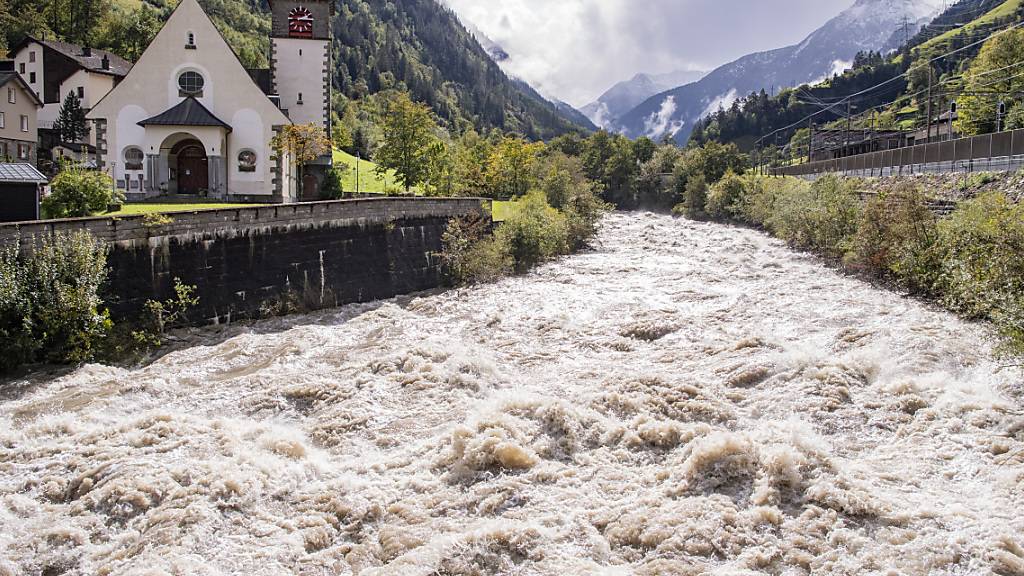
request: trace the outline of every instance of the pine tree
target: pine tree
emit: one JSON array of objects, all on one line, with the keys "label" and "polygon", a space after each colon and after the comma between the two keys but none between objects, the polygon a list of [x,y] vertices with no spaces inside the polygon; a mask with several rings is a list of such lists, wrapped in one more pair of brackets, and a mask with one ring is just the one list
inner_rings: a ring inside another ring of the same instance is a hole
[{"label": "pine tree", "polygon": [[61,106],[58,116],[57,124],[61,141],[71,143],[80,141],[88,135],[89,129],[87,123],[85,112],[77,95],[73,92],[69,92]]}]

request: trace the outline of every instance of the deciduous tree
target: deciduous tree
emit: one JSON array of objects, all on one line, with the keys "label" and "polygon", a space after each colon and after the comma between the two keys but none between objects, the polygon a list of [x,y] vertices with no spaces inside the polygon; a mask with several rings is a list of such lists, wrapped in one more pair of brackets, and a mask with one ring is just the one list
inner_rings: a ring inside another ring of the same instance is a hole
[{"label": "deciduous tree", "polygon": [[383,143],[374,156],[379,174],[386,174],[388,170],[394,170],[400,183],[406,192],[425,181],[429,175],[437,128],[427,105],[413,102],[406,93],[397,93],[387,105],[383,128]]}]

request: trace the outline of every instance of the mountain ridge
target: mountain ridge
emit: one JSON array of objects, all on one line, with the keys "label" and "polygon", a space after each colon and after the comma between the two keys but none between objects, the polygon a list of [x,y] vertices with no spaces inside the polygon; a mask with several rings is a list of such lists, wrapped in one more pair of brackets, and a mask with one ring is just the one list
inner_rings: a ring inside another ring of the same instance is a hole
[{"label": "mountain ridge", "polygon": [[668,135],[684,143],[697,120],[721,107],[728,108],[740,97],[753,92],[817,82],[838,73],[851,63],[856,53],[869,50],[885,51],[894,49],[906,16],[908,25],[905,35],[911,35],[941,10],[942,0],[857,0],[854,4],[794,45],[749,54],[717,68],[699,81],[661,92],[649,98],[621,117],[613,129],[631,137],[648,136],[656,139]]}]

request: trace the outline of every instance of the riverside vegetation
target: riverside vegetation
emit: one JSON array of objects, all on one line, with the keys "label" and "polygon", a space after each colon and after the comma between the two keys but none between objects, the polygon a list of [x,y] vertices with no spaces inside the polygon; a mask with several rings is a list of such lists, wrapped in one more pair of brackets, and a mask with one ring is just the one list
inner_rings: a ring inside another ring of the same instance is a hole
[{"label": "riverside vegetation", "polygon": [[729,173],[713,185],[692,186],[678,211],[692,218],[745,223],[761,227],[795,247],[814,251],[839,263],[848,270],[867,273],[889,280],[911,293],[934,300],[966,318],[991,321],[1001,338],[1000,351],[1008,356],[1024,356],[1024,259],[1024,207],[997,191],[989,191],[960,203],[948,217],[939,217],[929,208],[927,196],[919,184],[911,180],[890,180],[874,187],[878,191],[862,200],[863,181],[829,176],[812,183],[797,179],[744,176]]}]

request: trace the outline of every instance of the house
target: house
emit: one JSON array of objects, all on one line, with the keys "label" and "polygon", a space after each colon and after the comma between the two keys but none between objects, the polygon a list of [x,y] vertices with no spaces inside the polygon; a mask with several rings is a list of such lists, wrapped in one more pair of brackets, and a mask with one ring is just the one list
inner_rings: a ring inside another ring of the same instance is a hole
[{"label": "house", "polygon": [[47,182],[47,178],[30,163],[0,163],[0,222],[12,222],[34,220],[40,219],[40,203],[42,188]]},{"label": "house", "polygon": [[42,105],[38,97],[25,81],[23,77],[15,71],[14,61],[0,61],[0,161],[10,161],[15,160],[35,164],[37,158],[38,136],[38,112]]},{"label": "house", "polygon": [[323,176],[332,163],[328,156],[306,170],[307,182],[295,183],[296,171],[287,152],[280,155],[271,147],[271,139],[287,124],[313,122],[329,130],[330,80],[330,1],[314,0],[304,3],[282,0],[272,0],[271,70],[247,71],[196,0],[182,0],[126,77],[88,113],[95,123],[98,169],[110,172],[129,200],[166,194],[199,195],[241,201],[288,202],[318,197]]},{"label": "house", "polygon": [[[64,42],[27,37],[9,52],[13,54],[17,70],[42,102],[44,107],[39,111],[40,144],[47,150],[61,143],[55,127],[62,103],[69,93],[74,93],[79,99],[83,108],[87,111],[102,98],[128,73],[133,64],[112,53]],[[84,139],[84,143],[95,144],[95,135],[91,134]]]},{"label": "house", "polygon": [[72,161],[86,168],[94,169],[98,166],[95,161],[96,147],[89,144],[83,143],[72,143],[64,142],[56,145],[51,149],[52,159],[55,164],[60,164],[61,161]]}]

